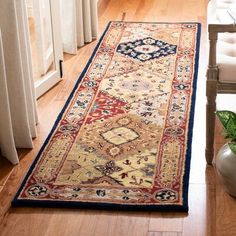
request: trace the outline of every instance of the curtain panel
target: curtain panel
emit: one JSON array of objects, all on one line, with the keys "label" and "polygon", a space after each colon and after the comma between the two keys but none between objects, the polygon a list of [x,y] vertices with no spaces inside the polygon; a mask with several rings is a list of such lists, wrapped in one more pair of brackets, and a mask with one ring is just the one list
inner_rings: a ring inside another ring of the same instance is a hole
[{"label": "curtain panel", "polygon": [[32,148],[33,146],[32,138],[36,137],[36,130],[37,116],[35,94],[32,67],[29,36],[26,11],[25,0],[10,0],[6,1],[0,1],[0,28],[1,32],[0,39],[0,148],[2,155],[15,165],[19,162],[16,148]]},{"label": "curtain panel", "polygon": [[97,4],[97,0],[60,0],[61,18],[61,27],[63,46],[63,51],[72,54],[76,54],[77,48],[82,46],[86,43],[88,43],[97,38],[98,32],[98,23]]}]

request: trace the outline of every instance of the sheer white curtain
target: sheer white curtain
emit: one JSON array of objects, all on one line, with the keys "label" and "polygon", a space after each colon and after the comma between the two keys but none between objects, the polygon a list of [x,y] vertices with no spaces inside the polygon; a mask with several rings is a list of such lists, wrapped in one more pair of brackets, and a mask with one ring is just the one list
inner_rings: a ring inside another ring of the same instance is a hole
[{"label": "sheer white curtain", "polygon": [[97,4],[97,0],[60,0],[61,16],[61,27],[63,46],[63,50],[68,53],[76,54],[77,50],[77,47],[80,47],[96,38],[98,33],[98,27]]},{"label": "sheer white curtain", "polygon": [[6,1],[0,1],[0,28],[1,32],[0,41],[0,150],[5,157],[15,165],[19,162],[16,150],[16,147],[23,148],[32,148],[33,146],[32,138],[36,137],[36,130],[35,126],[37,122],[36,101],[35,99],[30,46],[26,12],[25,0],[8,0]]}]

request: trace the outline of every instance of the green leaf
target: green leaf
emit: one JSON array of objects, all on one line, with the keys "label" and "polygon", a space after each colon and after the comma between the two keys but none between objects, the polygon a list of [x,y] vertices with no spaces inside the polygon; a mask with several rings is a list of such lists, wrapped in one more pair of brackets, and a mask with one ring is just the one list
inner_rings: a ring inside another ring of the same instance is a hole
[{"label": "green leaf", "polygon": [[229,136],[229,138],[233,139],[236,138],[236,121],[232,119],[231,118],[228,122],[226,129]]},{"label": "green leaf", "polygon": [[232,143],[228,143],[229,146],[232,152],[236,155],[236,143],[230,142]]},{"label": "green leaf", "polygon": [[216,114],[221,122],[225,130],[227,137],[233,140],[236,139],[236,114],[234,112],[228,111],[217,111]]}]

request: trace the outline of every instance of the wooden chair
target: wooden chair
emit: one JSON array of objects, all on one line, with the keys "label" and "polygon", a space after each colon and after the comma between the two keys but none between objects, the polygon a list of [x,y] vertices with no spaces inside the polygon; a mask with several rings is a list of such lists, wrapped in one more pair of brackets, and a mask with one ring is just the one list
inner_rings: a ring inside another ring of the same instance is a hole
[{"label": "wooden chair", "polygon": [[207,98],[206,111],[206,147],[205,154],[207,163],[211,164],[214,157],[214,136],[215,122],[216,100],[217,93],[236,93],[236,27],[235,22],[229,9],[233,9],[236,13],[236,0],[211,0],[208,4],[208,10],[207,14],[209,38],[209,60],[207,72],[206,93]]}]

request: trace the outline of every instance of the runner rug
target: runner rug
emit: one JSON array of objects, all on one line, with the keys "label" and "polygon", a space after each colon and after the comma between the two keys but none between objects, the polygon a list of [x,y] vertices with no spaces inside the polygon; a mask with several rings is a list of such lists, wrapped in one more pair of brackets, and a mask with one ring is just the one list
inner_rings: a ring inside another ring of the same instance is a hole
[{"label": "runner rug", "polygon": [[188,211],[188,187],[195,99],[200,31],[200,25],[196,23],[146,23],[124,22],[110,22],[58,118],[52,130],[26,176],[13,202],[13,206],[26,205],[34,206],[75,207],[151,210],[172,211]]}]

